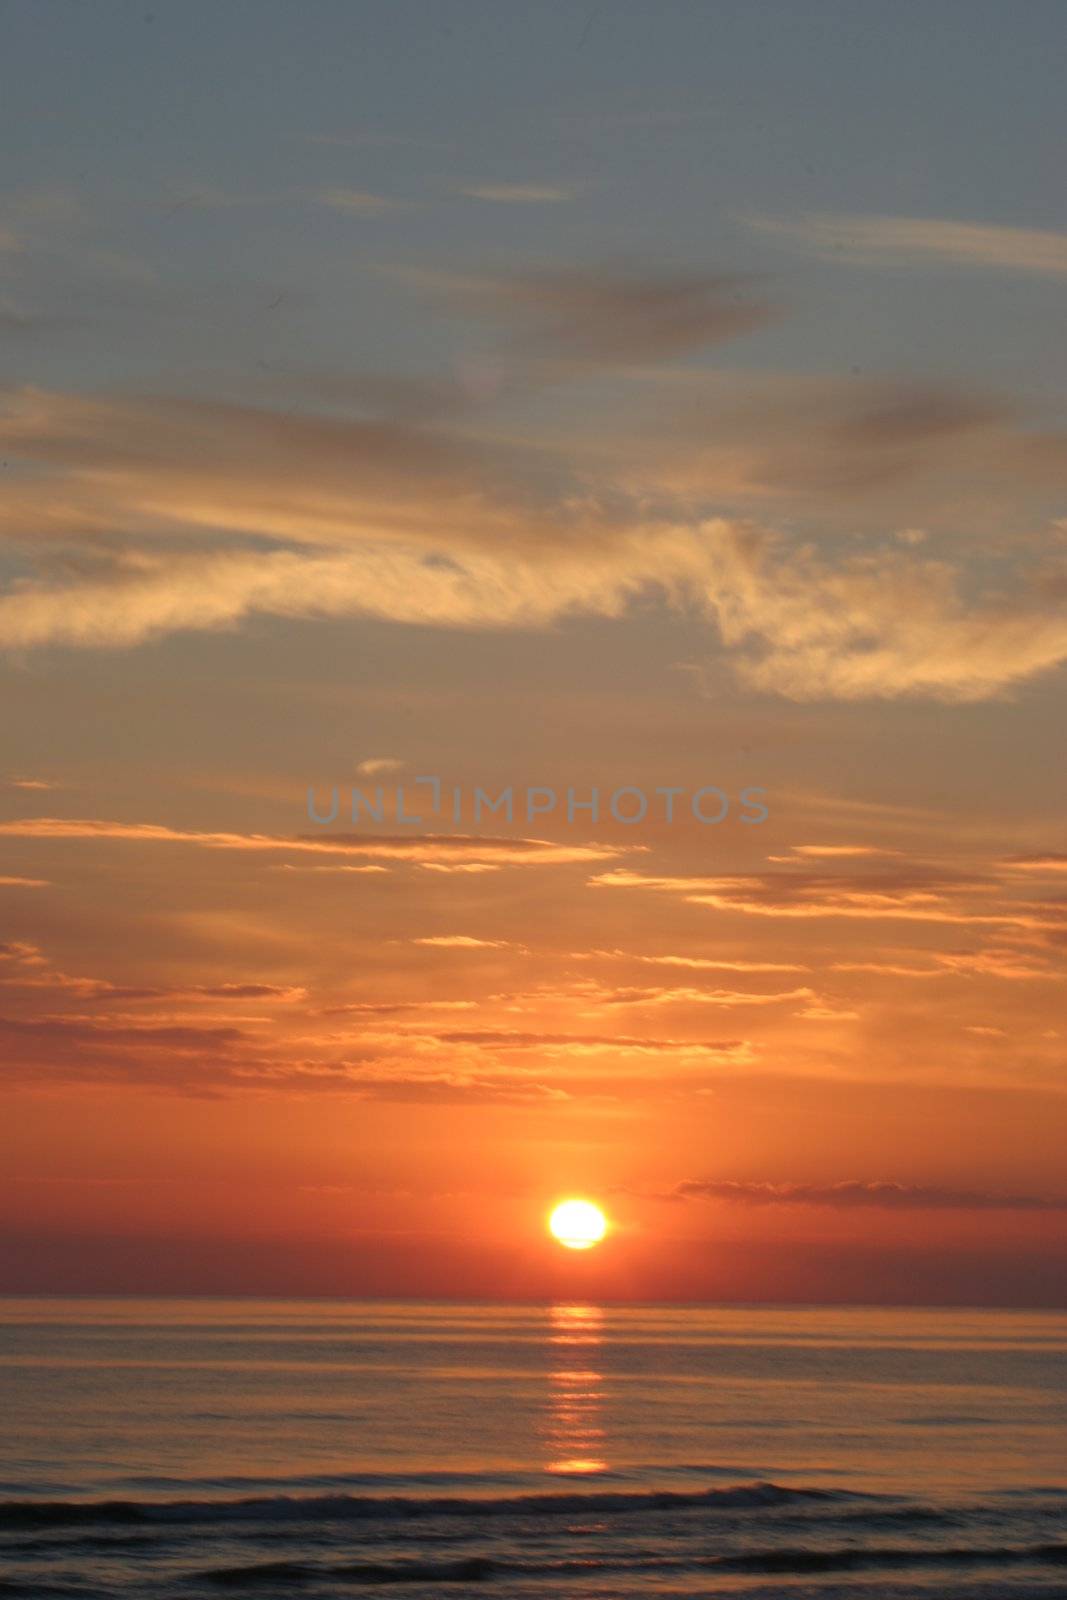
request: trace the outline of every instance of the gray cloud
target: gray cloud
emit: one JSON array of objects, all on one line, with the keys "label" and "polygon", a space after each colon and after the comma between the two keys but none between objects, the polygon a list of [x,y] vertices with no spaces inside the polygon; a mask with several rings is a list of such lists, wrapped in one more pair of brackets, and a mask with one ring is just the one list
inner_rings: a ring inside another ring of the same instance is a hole
[{"label": "gray cloud", "polygon": [[826,1185],[704,1180],[687,1180],[679,1184],[673,1193],[673,1198],[719,1200],[751,1206],[811,1206],[847,1209],[1020,1210],[1042,1211],[1067,1209],[1067,1201],[1028,1196],[1009,1195],[880,1181],[875,1182],[847,1181]]},{"label": "gray cloud", "polygon": [[432,1040],[444,1044],[470,1045],[490,1049],[545,1049],[579,1053],[619,1050],[647,1053],[732,1055],[749,1047],[747,1041],[740,1039],[716,1040],[693,1040],[605,1034],[558,1033],[501,1029],[467,1029],[418,1034],[419,1038]]},{"label": "gray cloud", "polygon": [[524,327],[532,347],[577,363],[657,363],[766,327],[778,314],[769,302],[751,296],[753,279],[728,274],[638,274],[609,269],[557,269],[506,277],[469,280],[438,280],[456,301],[477,314],[494,316]]}]

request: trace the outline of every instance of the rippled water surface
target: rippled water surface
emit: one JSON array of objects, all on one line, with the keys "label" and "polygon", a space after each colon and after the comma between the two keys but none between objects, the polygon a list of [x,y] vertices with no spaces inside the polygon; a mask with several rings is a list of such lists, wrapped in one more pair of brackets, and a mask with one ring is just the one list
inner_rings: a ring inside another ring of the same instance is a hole
[{"label": "rippled water surface", "polygon": [[715,1596],[878,1597],[1067,1597],[1067,1316],[1051,1313],[839,1309],[518,1307],[289,1301],[0,1300],[0,1596],[202,1597],[237,1590],[267,1597],[463,1593],[510,1597]]}]

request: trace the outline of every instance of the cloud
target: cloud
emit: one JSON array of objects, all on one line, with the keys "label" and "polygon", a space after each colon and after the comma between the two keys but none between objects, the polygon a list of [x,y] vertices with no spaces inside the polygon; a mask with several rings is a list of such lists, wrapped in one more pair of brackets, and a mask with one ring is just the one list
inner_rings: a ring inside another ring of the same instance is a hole
[{"label": "cloud", "polygon": [[[5,393],[0,411],[0,440],[6,457],[60,474],[57,482],[29,473],[5,475],[0,511],[3,527],[14,539],[105,534],[122,550],[121,534],[141,551],[179,539],[246,535],[321,548],[408,540],[438,552],[512,538],[536,518],[537,504],[509,468],[513,457],[460,435],[402,418],[274,411],[269,408],[173,397],[74,395],[25,389]],[[550,520],[543,517],[541,532],[551,534]]]},{"label": "cloud", "polygon": [[1061,974],[1037,963],[1031,954],[1024,955],[1015,950],[991,948],[972,952],[932,952],[932,959],[951,975],[969,977],[993,977],[1010,981],[1054,980],[1061,981]]},{"label": "cloud", "polygon": [[332,188],[317,195],[318,204],[347,214],[371,217],[406,209],[410,203],[370,192],[345,188]]},{"label": "cloud", "polygon": [[386,835],[327,834],[295,837],[176,829],[165,825],[102,820],[40,817],[0,822],[0,835],[46,841],[85,840],[177,845],[255,853],[286,852],[367,857],[414,862],[484,859],[510,865],[552,865],[593,862],[618,856],[627,847],[600,845],[558,845],[541,839],[467,835],[424,835],[400,838]]},{"label": "cloud", "polygon": [[312,1066],[287,1073],[283,1087],[332,1091],[342,1090],[353,1098],[403,1104],[470,1104],[532,1106],[549,1106],[570,1101],[571,1094],[561,1086],[491,1074],[462,1073],[415,1076],[366,1072],[362,1066],[341,1063],[336,1065]]},{"label": "cloud", "polygon": [[327,847],[351,853],[413,862],[421,866],[441,864],[453,868],[460,864],[523,866],[552,866],[594,862],[644,850],[645,846],[596,843],[581,845],[560,844],[536,838],[430,834],[400,837],[333,833],[321,835],[321,840],[301,835],[301,841],[313,849],[325,841]]},{"label": "cloud", "polygon": [[453,863],[421,862],[422,870],[445,874],[482,874],[499,871],[501,866],[497,863],[483,862]]},{"label": "cloud", "polygon": [[10,961],[21,966],[42,966],[46,960],[37,946],[25,941],[6,941],[0,943],[0,961]]},{"label": "cloud", "polygon": [[[855,543],[857,515],[865,511],[869,526],[907,555],[920,556],[938,533],[966,534],[971,543],[980,532],[994,544],[1018,523],[1022,506],[1033,521],[1052,519],[1061,507],[1067,472],[1063,426],[1003,396],[923,380],[695,371],[676,369],[644,375],[658,402],[656,414],[630,433],[615,470],[631,490],[701,497],[723,510],[778,509],[791,518],[805,510],[830,519]],[[1055,598],[1054,573],[1045,573],[1046,598]],[[915,521],[922,521],[926,537],[915,540]]]},{"label": "cloud", "polygon": [[1007,858],[1001,864],[1006,870],[1038,874],[1059,874],[1067,872],[1067,853],[1051,851],[1037,854],[1021,855]]},{"label": "cloud", "polygon": [[412,944],[441,948],[472,949],[501,948],[518,949],[523,948],[502,940],[489,940],[466,935],[417,936],[411,940]]},{"label": "cloud", "polygon": [[934,978],[941,978],[949,975],[947,969],[936,967],[917,967],[905,965],[901,963],[871,961],[869,962],[836,962],[831,965],[831,971],[863,973],[875,975],[921,979]]},{"label": "cloud", "polygon": [[471,1076],[407,1078],[380,1077],[368,1078],[362,1074],[349,1081],[357,1097],[408,1104],[488,1104],[525,1106],[550,1105],[569,1101],[572,1096],[562,1086],[502,1077]]},{"label": "cloud", "polygon": [[739,1039],[717,1040],[688,1040],[630,1035],[592,1034],[483,1028],[419,1034],[420,1038],[448,1045],[467,1045],[489,1050],[535,1050],[580,1055],[618,1051],[626,1053],[731,1056],[746,1053],[750,1048],[748,1041]]},{"label": "cloud", "polygon": [[196,1001],[250,999],[292,1002],[306,1000],[307,992],[303,987],[259,982],[224,982],[212,984],[162,985],[137,985],[118,984],[108,980],[68,974],[51,966],[35,945],[17,942],[0,946],[0,961],[12,962],[11,974],[0,978],[0,984],[16,990],[54,991],[63,996],[76,996],[79,1001],[101,1002],[190,999]]},{"label": "cloud", "polygon": [[215,984],[132,989],[108,983],[100,983],[95,998],[120,999],[142,998],[191,999],[255,999],[274,1000],[289,1003],[307,1000],[307,990],[301,986],[254,982],[224,982]]},{"label": "cloud", "polygon": [[1024,602],[965,606],[957,589],[957,573],[949,564],[886,552],[853,556],[832,567],[812,555],[780,553],[772,572],[769,562],[775,541],[754,539],[747,549],[738,548],[729,583],[715,605],[724,642],[741,651],[734,670],[750,685],[800,701],[819,699],[903,698],[919,694],[959,703],[984,699],[1067,660],[1067,616],[1041,611]]},{"label": "cloud", "polygon": [[243,1036],[240,1029],[224,1026],[188,1026],[118,1025],[102,1022],[51,1017],[23,1019],[0,1017],[0,1036],[8,1038],[12,1049],[17,1051],[20,1041],[55,1042],[94,1049],[102,1046],[125,1045],[182,1051],[222,1050],[240,1041]]},{"label": "cloud", "polygon": [[681,895],[689,904],[748,915],[784,919],[838,918],[864,920],[898,919],[910,922],[1043,932],[1062,932],[1067,922],[1067,909],[1045,902],[1000,901],[998,880],[915,867],[886,868],[880,871],[825,874],[806,872],[770,872],[701,877],[644,874],[620,867],[601,872],[590,879],[590,886]]},{"label": "cloud", "polygon": [[356,766],[357,773],[364,776],[375,776],[395,772],[403,768],[405,764],[402,760],[390,757],[378,757],[364,759]]},{"label": "cloud", "polygon": [[459,191],[463,196],[489,202],[508,204],[531,204],[568,202],[575,198],[576,192],[573,186],[530,183],[482,183],[462,187]]},{"label": "cloud", "polygon": [[646,987],[636,986],[603,991],[594,997],[596,1004],[606,1007],[681,1004],[707,1004],[726,1007],[771,1005],[798,1000],[814,998],[814,991],[803,986],[792,990],[767,993],[721,989]]},{"label": "cloud", "polygon": [[753,283],[746,277],[723,274],[635,274],[603,269],[559,269],[506,277],[436,281],[475,314],[501,317],[524,326],[534,347],[577,363],[657,363],[758,330],[773,320],[777,312],[767,301],[747,297]]},{"label": "cloud", "polygon": [[936,263],[990,270],[1004,270],[1054,278],[1067,277],[1067,236],[1065,232],[917,217],[810,214],[794,220],[770,217],[748,217],[748,226],[807,248],[825,259],[875,265],[926,265]]},{"label": "cloud", "polygon": [[[896,851],[870,845],[854,844],[831,845],[827,844],[813,844],[809,845],[794,845],[790,847],[792,855],[803,857],[832,858],[871,857],[887,857],[900,854]],[[786,861],[787,857],[776,858]]]},{"label": "cloud", "polygon": [[828,1185],[702,1180],[686,1180],[672,1192],[675,1198],[720,1200],[751,1206],[815,1206],[842,1209],[1029,1210],[1042,1211],[1067,1209],[1067,1201],[887,1182],[846,1181]]},{"label": "cloud", "polygon": [[25,584],[0,598],[0,644],[23,649],[50,643],[105,648],[130,646],[177,630],[228,627],[258,612],[287,617],[363,615],[423,626],[474,628],[542,628],[577,614],[619,618],[641,596],[656,592],[703,608],[716,623],[736,674],[748,686],[796,700],[926,697],[957,702],[984,700],[1067,661],[1067,617],[1018,602],[965,607],[957,591],[955,571],[946,564],[863,555],[830,566],[810,554],[788,555],[770,535],[713,523],[700,530],[662,529],[620,538],[613,549],[578,550],[554,561],[459,553],[442,565],[418,551],[374,546],[338,555],[248,551],[176,556],[142,555],[103,578],[58,586]]},{"label": "cloud", "polygon": [[929,960],[935,964],[925,967],[878,961],[833,963],[831,970],[921,979],[956,977],[993,977],[1009,981],[1031,981],[1036,980],[1061,981],[1061,973],[1038,963],[1030,953],[1024,955],[1015,950],[988,949],[970,952],[929,952]]},{"label": "cloud", "polygon": [[468,1010],[477,1008],[477,1002],[470,1000],[421,1000],[397,1002],[355,1002],[325,1008],[319,1013],[323,1016],[350,1015],[385,1016],[397,1015],[425,1010]]},{"label": "cloud", "polygon": [[828,1004],[819,1003],[804,1008],[796,1014],[803,1020],[835,1022],[851,1021],[858,1020],[861,1012]]},{"label": "cloud", "polygon": [[272,865],[272,870],[284,872],[296,872],[339,875],[346,874],[366,875],[387,874],[391,869],[375,864],[353,865],[296,865],[289,862],[278,865]]},{"label": "cloud", "polygon": [[660,965],[689,969],[726,971],[738,973],[786,973],[801,972],[809,970],[806,966],[794,963],[751,961],[738,958],[712,958],[675,954],[641,954],[620,949],[595,949],[585,952],[571,952],[571,958],[582,960],[596,958],[629,960],[647,964]]},{"label": "cloud", "polygon": [[[824,553],[749,521],[650,516],[647,491],[622,494],[609,480],[580,495],[559,463],[546,472],[432,427],[335,417],[281,416],[258,408],[146,399],[139,402],[28,394],[13,398],[0,428],[5,451],[35,470],[4,475],[0,513],[17,547],[44,553],[44,573],[17,577],[0,597],[0,645],[19,651],[55,644],[85,648],[125,648],[181,630],[232,628],[259,614],[294,619],[365,616],[400,624],[459,629],[547,629],[576,616],[618,619],[650,600],[707,619],[710,639],[746,686],[797,700],[923,697],[962,702],[994,697],[1067,660],[1067,613],[1000,569],[990,581],[990,597],[963,595],[960,567],[896,545]],[[880,419],[845,418],[844,460],[870,436],[887,442],[890,461],[928,434],[970,425],[930,415],[931,401],[897,400]]]},{"label": "cloud", "polygon": [[49,880],[19,876],[3,875],[0,879],[0,887],[24,887],[37,888],[49,886]]}]

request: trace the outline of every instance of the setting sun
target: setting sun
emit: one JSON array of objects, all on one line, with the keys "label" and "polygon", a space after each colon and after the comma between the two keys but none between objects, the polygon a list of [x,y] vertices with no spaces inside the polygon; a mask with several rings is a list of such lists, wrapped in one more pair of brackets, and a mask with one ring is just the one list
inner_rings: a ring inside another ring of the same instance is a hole
[{"label": "setting sun", "polygon": [[602,1210],[591,1202],[579,1199],[572,1199],[561,1202],[553,1210],[549,1219],[549,1229],[559,1243],[570,1249],[587,1249],[599,1243],[605,1236],[607,1229],[607,1220]]}]

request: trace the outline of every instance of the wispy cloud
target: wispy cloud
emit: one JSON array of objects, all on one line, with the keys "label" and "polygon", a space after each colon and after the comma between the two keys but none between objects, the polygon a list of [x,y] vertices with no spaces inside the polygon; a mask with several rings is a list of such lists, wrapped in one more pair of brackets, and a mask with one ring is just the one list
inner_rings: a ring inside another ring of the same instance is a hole
[{"label": "wispy cloud", "polygon": [[359,762],[356,769],[358,774],[365,776],[378,776],[392,773],[401,770],[404,765],[404,761],[391,757],[375,757],[365,759]]},{"label": "wispy cloud", "polygon": [[790,846],[793,856],[823,858],[884,857],[896,855],[898,852],[881,847],[862,844],[804,844]]},{"label": "wispy cloud", "polygon": [[723,1007],[766,1006],[814,998],[814,991],[806,987],[800,987],[787,991],[765,993],[727,989],[703,989],[687,986],[679,987],[634,986],[606,990],[591,997],[596,1004],[607,1008],[676,1005],[711,1005]]},{"label": "wispy cloud", "polygon": [[1035,874],[1046,874],[1053,875],[1067,873],[1067,852],[1048,851],[1043,853],[1014,856],[1006,859],[1002,864],[1008,871]]},{"label": "wispy cloud", "polygon": [[788,920],[838,918],[865,921],[891,920],[999,930],[1014,929],[1033,934],[1062,932],[1067,926],[1067,908],[1046,902],[1005,899],[998,879],[908,866],[877,871],[829,874],[777,871],[705,877],[644,874],[624,867],[609,868],[590,879],[592,886],[678,895],[690,904],[745,915]]},{"label": "wispy cloud", "polygon": [[873,264],[950,264],[964,267],[1013,271],[1054,278],[1067,277],[1067,232],[908,216],[809,214],[795,219],[761,216],[747,218],[748,226],[806,248],[828,260]]},{"label": "wispy cloud", "polygon": [[577,191],[571,186],[566,185],[516,182],[512,183],[483,183],[464,186],[458,191],[467,197],[494,203],[521,204],[563,203],[574,199]]},{"label": "wispy cloud", "polygon": [[443,874],[459,874],[476,875],[499,871],[501,864],[481,861],[459,863],[421,862],[422,870]]},{"label": "wispy cloud", "polygon": [[[67,578],[21,576],[0,597],[0,644],[16,650],[51,644],[96,648],[127,647],[184,629],[229,629],[258,614],[300,618],[363,616],[438,628],[544,629],[575,616],[621,618],[648,598],[707,618],[710,650],[723,650],[742,683],[796,700],[925,697],[957,702],[990,698],[1067,660],[1067,615],[1023,578],[997,573],[988,598],[966,592],[962,566],[897,546],[822,551],[750,520],[694,517],[691,505],[661,500],[653,514],[645,491],[620,491],[610,476],[578,495],[568,474],[540,471],[439,428],[326,416],[286,416],[248,406],[24,394],[13,398],[0,426],[5,451],[34,467],[5,483],[0,514],[35,549],[93,540],[94,559]],[[614,289],[590,285],[587,293],[603,300],[604,320],[582,318],[582,291],[569,280],[536,290],[532,304],[579,320],[605,360],[633,341],[648,352],[735,313],[706,288],[673,293],[627,288],[630,314],[616,313]],[[878,415],[852,417],[844,457],[870,439],[891,440],[890,459],[932,436],[971,428],[957,407],[900,395]]]},{"label": "wispy cloud", "polygon": [[20,967],[27,966],[37,967],[43,964],[45,960],[38,946],[26,941],[0,941],[0,961],[10,962]]},{"label": "wispy cloud", "polygon": [[317,195],[318,203],[330,209],[357,216],[370,217],[387,214],[408,208],[409,202],[367,191],[344,188],[331,188]]},{"label": "wispy cloud", "polygon": [[440,948],[459,949],[490,949],[503,948],[514,949],[521,948],[502,940],[490,940],[472,936],[471,935],[453,935],[423,936],[414,938],[411,942],[418,945]]},{"label": "wispy cloud", "polygon": [[711,958],[680,954],[646,954],[617,949],[594,949],[586,952],[571,952],[572,959],[586,960],[595,958],[628,960],[641,963],[686,969],[724,971],[736,973],[791,973],[807,971],[807,967],[800,964],[770,961],[748,960],[741,958]]},{"label": "wispy cloud", "polygon": [[74,1019],[50,1017],[23,1019],[0,1017],[0,1036],[16,1041],[23,1040],[70,1043],[93,1048],[111,1045],[151,1046],[184,1052],[225,1049],[242,1038],[241,1032],[237,1028],[212,1026],[199,1027],[189,1026],[117,1025],[106,1022],[85,1022]]},{"label": "wispy cloud", "polygon": [[424,1039],[429,1038],[446,1045],[466,1045],[494,1051],[535,1051],[579,1056],[617,1052],[622,1054],[733,1057],[747,1054],[750,1049],[748,1041],[739,1039],[701,1040],[626,1035],[483,1028],[419,1034]]},{"label": "wispy cloud", "polygon": [[718,1200],[751,1206],[815,1206],[842,1209],[1011,1210],[1067,1210],[1067,1200],[1050,1199],[889,1182],[848,1181],[825,1185],[810,1184],[720,1181],[707,1179],[683,1181],[673,1192],[673,1198]]},{"label": "wispy cloud", "polygon": [[861,1014],[859,1011],[827,1002],[818,1001],[801,1009],[797,1014],[802,1020],[822,1022],[844,1022],[858,1020]]},{"label": "wispy cloud", "polygon": [[834,962],[831,970],[876,975],[922,979],[958,977],[967,979],[991,977],[1008,981],[1062,981],[1062,974],[1038,961],[1031,952],[1022,953],[1016,950],[991,948],[977,951],[933,951],[929,953],[930,965],[920,966],[898,961],[856,961]]},{"label": "wispy cloud", "polygon": [[165,825],[104,820],[39,817],[0,822],[0,835],[42,841],[81,840],[191,846],[201,848],[257,853],[285,852],[365,857],[414,862],[486,859],[512,865],[553,865],[594,862],[617,856],[632,847],[600,845],[559,845],[539,839],[467,835],[424,835],[400,838],[386,835],[324,834],[318,837],[231,833],[177,829]]},{"label": "wispy cloud", "polygon": [[475,314],[515,322],[524,327],[533,346],[570,362],[621,363],[659,362],[738,337],[768,324],[778,315],[775,307],[752,293],[753,281],[741,276],[721,274],[638,274],[606,269],[559,269],[511,276],[437,280],[439,286]]}]

